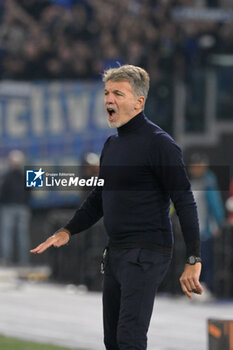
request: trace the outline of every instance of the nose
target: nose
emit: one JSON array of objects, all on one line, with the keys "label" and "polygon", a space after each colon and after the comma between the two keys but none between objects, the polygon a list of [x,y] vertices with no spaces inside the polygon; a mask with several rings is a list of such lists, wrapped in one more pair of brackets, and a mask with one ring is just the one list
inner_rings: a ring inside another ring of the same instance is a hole
[{"label": "nose", "polygon": [[114,104],[114,98],[113,94],[109,93],[106,95],[105,96],[105,104]]}]

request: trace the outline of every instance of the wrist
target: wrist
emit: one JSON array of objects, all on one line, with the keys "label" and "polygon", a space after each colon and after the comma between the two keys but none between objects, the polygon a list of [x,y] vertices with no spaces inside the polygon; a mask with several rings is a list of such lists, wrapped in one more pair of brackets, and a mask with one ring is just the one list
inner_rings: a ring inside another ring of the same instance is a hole
[{"label": "wrist", "polygon": [[65,228],[61,227],[63,228],[61,228],[54,233],[56,234],[62,232],[64,232],[68,234],[69,238],[70,241],[71,235],[71,234],[69,230]]},{"label": "wrist", "polygon": [[200,256],[191,255],[187,258],[186,263],[186,264],[190,265],[194,265],[199,262],[200,264],[202,261],[202,260]]}]

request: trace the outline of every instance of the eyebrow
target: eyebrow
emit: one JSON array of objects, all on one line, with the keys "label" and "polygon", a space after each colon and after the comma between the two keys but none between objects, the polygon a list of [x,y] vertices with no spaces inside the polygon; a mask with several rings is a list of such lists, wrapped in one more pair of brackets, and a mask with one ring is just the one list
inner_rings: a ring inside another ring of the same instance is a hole
[{"label": "eyebrow", "polygon": [[[114,90],[113,89],[113,93],[119,93],[123,95],[125,95],[125,93],[120,90],[116,90],[118,89]],[[109,92],[107,89],[104,89],[104,93]]]}]

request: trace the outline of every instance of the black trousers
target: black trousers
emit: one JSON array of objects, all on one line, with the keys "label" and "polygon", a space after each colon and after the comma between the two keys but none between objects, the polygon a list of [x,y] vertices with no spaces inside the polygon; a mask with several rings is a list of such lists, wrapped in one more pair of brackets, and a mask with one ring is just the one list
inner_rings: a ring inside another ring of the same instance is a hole
[{"label": "black trousers", "polygon": [[153,251],[142,248],[124,249],[109,248],[105,260],[105,267],[103,293],[103,309],[104,331],[104,342],[107,350],[145,350],[147,347],[147,333],[153,308],[154,300],[157,289],[163,279],[171,261],[171,253],[162,251]]}]

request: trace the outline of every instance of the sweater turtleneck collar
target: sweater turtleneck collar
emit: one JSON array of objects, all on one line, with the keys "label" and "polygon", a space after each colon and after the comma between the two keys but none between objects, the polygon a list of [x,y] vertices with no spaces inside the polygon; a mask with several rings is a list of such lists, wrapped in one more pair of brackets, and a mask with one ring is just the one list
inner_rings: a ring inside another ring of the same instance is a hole
[{"label": "sweater turtleneck collar", "polygon": [[127,123],[118,128],[117,127],[118,135],[120,136],[125,135],[132,132],[133,131],[137,129],[145,123],[146,119],[146,118],[143,111],[141,111],[141,112],[128,121]]}]

